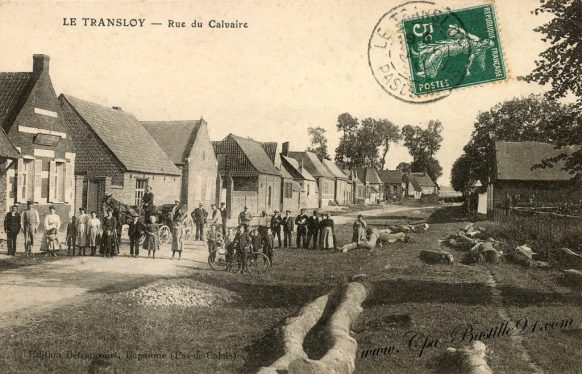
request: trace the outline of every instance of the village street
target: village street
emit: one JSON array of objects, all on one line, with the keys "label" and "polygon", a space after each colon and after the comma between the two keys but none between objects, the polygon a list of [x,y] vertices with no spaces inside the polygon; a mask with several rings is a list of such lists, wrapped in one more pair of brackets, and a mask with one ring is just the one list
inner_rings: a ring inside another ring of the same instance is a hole
[{"label": "village street", "polygon": [[[128,244],[123,241],[120,256],[110,259],[99,257],[73,257],[0,272],[0,301],[0,327],[21,323],[33,317],[35,313],[48,311],[67,303],[85,302],[99,294],[94,291],[104,290],[114,285],[127,284],[128,289],[135,282],[190,275],[192,268],[207,268],[207,247],[200,242],[187,242],[182,260],[172,260],[169,245],[163,246],[155,260],[146,258],[147,253],[143,248],[138,259],[128,257]],[[335,224],[349,223],[361,213],[368,217],[378,216],[407,211],[419,211],[430,207],[413,208],[404,206],[388,205],[384,207],[363,211],[334,213]],[[2,254],[1,258],[9,258]]]}]

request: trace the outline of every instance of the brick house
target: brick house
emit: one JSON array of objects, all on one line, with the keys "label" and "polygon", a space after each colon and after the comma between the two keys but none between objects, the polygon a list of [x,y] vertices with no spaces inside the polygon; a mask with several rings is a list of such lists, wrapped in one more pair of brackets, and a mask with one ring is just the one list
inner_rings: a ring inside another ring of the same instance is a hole
[{"label": "brick house", "polygon": [[315,153],[307,151],[301,152],[288,152],[289,156],[302,163],[304,168],[316,179],[318,188],[319,198],[318,206],[320,207],[327,206],[334,202],[335,178],[320,160]]},{"label": "brick house", "polygon": [[188,206],[188,210],[193,210],[200,202],[209,209],[210,205],[218,202],[217,186],[218,172],[218,163],[208,133],[207,122],[202,118],[197,121],[142,121],[141,123],[148,132],[156,141],[182,173],[182,179],[180,197],[180,201]]},{"label": "brick house", "polygon": [[552,144],[537,142],[516,142],[496,141],[494,145],[495,149],[495,158],[492,163],[490,182],[477,191],[481,193],[478,200],[478,212],[492,213],[494,209],[501,208],[506,204],[506,198],[510,194],[514,206],[529,206],[533,205],[558,206],[562,203],[576,201],[580,201],[582,197],[582,189],[580,185],[580,177],[563,170],[564,161],[557,162],[552,168],[531,168],[543,160],[563,153],[570,154],[581,148],[578,146],[572,146],[557,148]]},{"label": "brick house", "polygon": [[392,200],[394,196],[398,199],[402,198],[404,189],[403,182],[403,173],[398,170],[381,170],[376,172],[384,184],[385,200]]},{"label": "brick house", "polygon": [[133,115],[117,107],[111,108],[70,96],[61,94],[59,99],[64,116],[64,124],[78,150],[75,171],[75,181],[77,189],[76,205],[87,207],[88,211],[94,210],[102,215],[102,199],[107,194],[112,194],[114,198],[128,205],[139,205],[144,194],[146,186],[151,186],[155,197],[154,202],[157,206],[171,203],[180,198],[181,184],[181,174],[172,161]]},{"label": "brick house", "polygon": [[348,177],[344,174],[336,164],[332,161],[324,159],[322,162],[329,172],[334,178],[334,199],[336,204],[341,205],[345,205],[350,204],[353,199],[352,194],[351,188],[351,184]]},{"label": "brick house", "polygon": [[373,203],[384,200],[384,184],[380,178],[375,168],[369,167],[360,167],[354,169],[356,175],[361,181],[365,186],[365,203]]},{"label": "brick house", "polygon": [[65,224],[75,209],[74,198],[75,194],[74,173],[76,158],[75,148],[69,133],[63,123],[63,115],[49,73],[49,56],[36,53],[33,57],[33,72],[0,73],[0,122],[2,129],[0,140],[3,167],[0,177],[0,216],[2,220],[11,205],[18,204],[23,211],[27,200],[36,201],[42,225],[43,216],[47,214],[49,205],[53,205]]},{"label": "brick house", "polygon": [[220,187],[221,201],[225,201],[231,218],[235,220],[246,205],[254,217],[264,210],[271,214],[275,209],[280,209],[282,175],[272,162],[259,142],[258,142],[230,134],[222,140],[212,142],[218,162],[218,172],[220,176]]},{"label": "brick house", "polygon": [[319,205],[319,193],[316,179],[303,167],[303,163],[301,160],[297,160],[288,156],[289,150],[289,143],[283,143],[281,158],[283,167],[293,178],[300,188],[300,200],[299,209],[316,209]]}]

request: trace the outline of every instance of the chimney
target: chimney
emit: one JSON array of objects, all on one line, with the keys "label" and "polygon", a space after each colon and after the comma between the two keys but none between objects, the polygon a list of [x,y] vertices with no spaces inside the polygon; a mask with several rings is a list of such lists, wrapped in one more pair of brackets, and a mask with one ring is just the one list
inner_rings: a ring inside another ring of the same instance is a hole
[{"label": "chimney", "polygon": [[289,152],[289,147],[290,143],[288,142],[283,142],[282,145],[282,152],[281,152],[283,156],[287,157]]},{"label": "chimney", "polygon": [[120,111],[122,111],[122,107],[118,106],[113,106],[112,109]]},{"label": "chimney", "polygon": [[49,62],[50,58],[48,55],[40,54],[34,54],[33,57],[33,75],[36,77],[40,76],[41,73],[45,72],[49,73]]}]

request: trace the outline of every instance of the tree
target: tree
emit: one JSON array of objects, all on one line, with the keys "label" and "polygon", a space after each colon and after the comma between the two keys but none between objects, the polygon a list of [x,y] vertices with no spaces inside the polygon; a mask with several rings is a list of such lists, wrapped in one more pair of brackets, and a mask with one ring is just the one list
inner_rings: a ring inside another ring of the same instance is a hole
[{"label": "tree", "polygon": [[[582,0],[542,0],[540,6],[534,11],[535,15],[549,13],[554,16],[550,21],[534,30],[545,35],[542,40],[548,42],[552,45],[541,53],[534,70],[523,79],[529,82],[536,82],[543,85],[550,83],[551,89],[546,93],[546,97],[553,100],[565,97],[571,92],[577,99],[571,110],[571,117],[569,121],[574,123],[563,123],[567,127],[554,141],[557,146],[578,144],[582,144],[582,82],[580,78],[582,74],[582,28],[579,23],[582,18]],[[544,163],[546,166],[562,159],[566,160],[565,169],[572,171],[582,171],[582,149],[568,156],[563,154],[553,158]]]},{"label": "tree", "polygon": [[404,146],[408,148],[409,152],[413,158],[411,165],[411,171],[416,172],[426,172],[435,182],[442,174],[442,168],[439,163],[434,157],[435,153],[440,149],[443,138],[441,134],[442,132],[442,123],[436,119],[436,121],[430,120],[426,129],[416,126],[407,125],[402,128],[402,136],[404,140]]},{"label": "tree", "polygon": [[356,149],[355,166],[372,167],[377,167],[378,155],[378,149],[382,142],[382,140],[378,135],[378,122],[372,118],[365,118],[362,122],[356,134]]},{"label": "tree", "polygon": [[378,135],[382,142],[381,144],[383,148],[382,152],[382,156],[379,163],[380,168],[382,171],[385,167],[386,161],[386,157],[390,147],[390,144],[399,142],[402,138],[400,128],[387,119],[381,119],[377,121],[377,127]]},{"label": "tree", "polygon": [[315,153],[320,160],[326,159],[330,161],[330,157],[328,153],[327,146],[327,139],[325,135],[326,130],[324,128],[318,126],[318,127],[308,127],[308,133],[311,138],[311,145],[308,149],[308,151]]},{"label": "tree", "polygon": [[487,186],[490,173],[490,166],[494,161],[494,151],[492,147],[492,139],[507,141],[527,141],[552,142],[557,138],[561,136],[564,131],[569,132],[573,131],[574,122],[570,121],[572,114],[572,107],[559,104],[558,102],[549,100],[539,95],[532,95],[521,98],[514,98],[498,104],[489,110],[478,114],[470,140],[464,148],[464,153],[455,163],[451,172],[451,184],[456,190],[461,191],[466,187],[477,181]]},{"label": "tree", "polygon": [[340,140],[340,142],[335,152],[335,159],[336,161],[352,167],[354,162],[353,159],[357,151],[356,136],[356,132],[360,124],[359,123],[358,119],[352,116],[348,113],[343,113],[338,116],[338,121],[336,125],[338,130],[339,131],[343,132],[343,136]]}]

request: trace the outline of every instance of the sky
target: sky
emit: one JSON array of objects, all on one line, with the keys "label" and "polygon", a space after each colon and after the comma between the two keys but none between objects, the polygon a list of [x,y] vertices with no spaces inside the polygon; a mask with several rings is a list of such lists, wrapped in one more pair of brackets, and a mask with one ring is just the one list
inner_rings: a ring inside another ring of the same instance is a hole
[{"label": "sky", "polygon": [[[32,71],[32,54],[42,53],[50,56],[50,74],[57,94],[64,93],[108,106],[119,106],[142,120],[184,120],[204,118],[208,124],[211,139],[218,140],[231,133],[261,141],[290,141],[292,150],[304,150],[309,144],[308,127],[320,126],[326,129],[332,158],[339,139],[336,124],[338,115],[347,112],[358,118],[386,118],[400,126],[408,124],[425,126],[429,120],[440,120],[444,126],[442,147],[436,155],[444,170],[439,184],[448,185],[451,167],[469,139],[477,114],[506,99],[545,91],[543,87],[516,80],[535,68],[534,61],[547,46],[533,29],[548,19],[531,13],[540,0],[496,0],[495,6],[504,58],[510,77],[504,81],[455,90],[443,100],[426,104],[412,104],[400,101],[385,93],[375,80],[368,65],[368,42],[374,27],[383,14],[403,1],[386,0],[338,1],[267,1],[124,2],[0,1],[0,71]],[[146,18],[144,28],[102,27],[82,27],[82,17],[95,18]],[[407,150],[396,144],[388,154],[388,168],[394,168],[400,161],[411,161]],[[211,19],[249,23],[248,29],[209,29],[208,23]],[[436,1],[439,7],[464,8],[477,2],[467,0]],[[186,22],[187,28],[167,28],[169,20]],[[63,18],[77,17],[77,26],[63,26]],[[203,22],[203,28],[189,27],[194,20]],[[161,22],[161,26],[150,26],[150,22]]]}]

